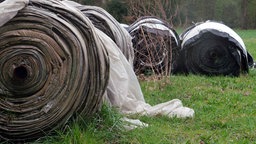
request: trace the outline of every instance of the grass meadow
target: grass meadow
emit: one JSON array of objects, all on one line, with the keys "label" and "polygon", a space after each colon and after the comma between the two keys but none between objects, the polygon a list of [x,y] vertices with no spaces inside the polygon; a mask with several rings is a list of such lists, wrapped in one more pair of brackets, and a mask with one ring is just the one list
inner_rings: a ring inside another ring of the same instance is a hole
[{"label": "grass meadow", "polygon": [[[120,143],[143,144],[162,144],[179,143],[196,144],[219,143],[240,143],[238,144],[256,143],[256,69],[251,69],[249,74],[243,74],[238,77],[215,76],[211,77],[207,76],[191,75],[173,75],[167,78],[160,80],[140,81],[146,102],[153,105],[175,99],[180,99],[183,103],[183,105],[195,109],[195,117],[183,119],[177,118],[170,118],[163,116],[152,117],[138,116],[133,116],[133,118],[137,118],[150,125],[146,128],[140,128],[129,131],[122,130],[122,123],[119,118],[123,117],[113,109],[104,105],[101,112],[96,114],[92,119],[79,119],[65,127],[64,131],[57,131],[56,135],[43,138],[34,142],[35,143],[78,144],[89,144],[98,143],[115,144]],[[249,52],[252,56],[256,58],[256,30],[235,30],[242,37]]]}]

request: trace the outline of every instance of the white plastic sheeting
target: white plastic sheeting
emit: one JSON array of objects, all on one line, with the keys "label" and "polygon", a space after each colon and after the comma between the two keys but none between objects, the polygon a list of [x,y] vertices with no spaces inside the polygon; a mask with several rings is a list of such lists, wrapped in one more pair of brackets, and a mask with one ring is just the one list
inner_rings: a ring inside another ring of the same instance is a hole
[{"label": "white plastic sheeting", "polygon": [[131,33],[136,30],[143,26],[153,29],[158,30],[169,31],[169,32],[173,38],[174,38],[177,45],[179,44],[179,39],[178,39],[176,34],[168,27],[166,26],[164,22],[159,19],[152,17],[148,17],[150,18],[147,18],[140,20],[129,26],[129,32]]},{"label": "white plastic sheeting", "polygon": [[241,47],[245,54],[246,52],[246,48],[244,43],[240,36],[230,28],[227,26],[221,23],[212,21],[207,21],[203,23],[200,23],[194,27],[191,31],[189,31],[183,34],[183,40],[182,38],[183,43],[180,45],[183,47],[185,42],[188,41],[193,38],[197,35],[204,30],[216,30],[220,32],[226,33],[231,37],[235,39],[238,43],[235,43],[241,46]]},{"label": "white plastic sheeting", "polygon": [[150,116],[163,115],[170,117],[177,117],[181,118],[188,117],[194,117],[194,110],[183,106],[180,100],[176,99],[163,103],[153,106],[145,102],[143,94],[140,86],[136,76],[130,64],[126,59],[119,49],[111,39],[102,32],[98,31],[98,33],[106,47],[109,53],[110,63],[110,72],[109,83],[107,87],[106,95],[105,96],[105,100],[111,105],[116,108],[121,112],[125,114],[138,114]]},{"label": "white plastic sheeting", "polygon": [[0,26],[1,26],[13,18],[17,13],[17,12],[23,8],[28,4],[29,0],[6,0],[1,3],[0,4]]}]

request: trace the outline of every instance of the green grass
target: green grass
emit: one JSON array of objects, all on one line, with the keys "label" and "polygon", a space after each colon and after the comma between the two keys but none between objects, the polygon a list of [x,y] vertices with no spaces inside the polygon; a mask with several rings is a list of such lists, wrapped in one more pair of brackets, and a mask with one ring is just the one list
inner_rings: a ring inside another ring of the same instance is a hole
[{"label": "green grass", "polygon": [[238,33],[243,40],[245,44],[247,49],[251,55],[255,58],[256,58],[256,30],[237,30],[236,32]]},{"label": "green grass", "polygon": [[[67,144],[72,143],[76,144],[107,143],[122,143],[145,144],[159,144],[182,143],[194,144],[203,143],[240,143],[238,144],[256,143],[256,70],[251,69],[249,74],[243,74],[239,77],[232,77],[216,76],[212,77],[193,75],[186,76],[182,75],[171,76],[162,80],[154,81],[141,81],[141,85],[146,101],[152,105],[168,101],[177,98],[181,100],[185,106],[195,109],[195,117],[183,119],[177,118],[170,118],[163,116],[151,117],[141,116],[134,116],[144,122],[150,125],[146,128],[140,128],[130,131],[126,131],[122,129],[122,124],[120,120],[122,116],[113,109],[104,105],[102,111],[89,120],[83,119],[74,122],[65,128],[65,132],[58,132],[57,135],[43,138],[34,143],[46,143]],[[242,37],[246,45],[248,51],[256,58],[256,30],[237,30],[236,32]]]},{"label": "green grass", "polygon": [[[157,124],[159,123],[154,121],[160,121],[159,126],[156,126],[152,132],[156,131],[156,137],[158,134],[158,141],[163,137],[167,139],[163,143],[199,143],[201,140],[207,143],[246,143],[256,141],[256,136],[255,132],[256,126],[256,114],[255,110],[256,105],[255,96],[255,90],[256,88],[254,83],[256,71],[251,71],[250,75],[244,75],[238,78],[224,77],[211,77],[190,75],[188,76],[170,76],[171,84],[164,87],[160,86],[156,86],[156,90],[145,92],[146,99],[155,99],[152,101],[162,102],[176,98],[181,99],[185,105],[194,109],[196,113],[194,119],[182,119],[154,118],[150,123]],[[143,85],[143,89],[148,89],[149,84]],[[162,90],[157,90],[161,87]],[[151,85],[157,85],[152,83]]]}]

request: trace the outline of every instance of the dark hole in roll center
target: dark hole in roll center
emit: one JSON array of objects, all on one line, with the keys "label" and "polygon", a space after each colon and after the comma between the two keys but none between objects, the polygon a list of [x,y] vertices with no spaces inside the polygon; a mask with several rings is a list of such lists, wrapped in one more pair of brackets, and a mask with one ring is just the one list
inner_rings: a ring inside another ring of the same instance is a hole
[{"label": "dark hole in roll center", "polygon": [[213,52],[210,53],[211,58],[216,58],[217,57],[217,53]]},{"label": "dark hole in roll center", "polygon": [[19,66],[15,68],[13,72],[13,76],[14,80],[25,80],[27,78],[28,74],[27,68],[24,66]]}]

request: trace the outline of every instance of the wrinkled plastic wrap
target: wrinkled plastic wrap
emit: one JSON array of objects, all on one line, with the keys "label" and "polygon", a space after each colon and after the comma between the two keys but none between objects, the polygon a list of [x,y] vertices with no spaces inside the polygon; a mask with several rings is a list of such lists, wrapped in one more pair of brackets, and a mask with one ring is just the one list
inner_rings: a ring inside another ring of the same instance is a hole
[{"label": "wrinkled plastic wrap", "polygon": [[11,19],[16,15],[18,11],[22,9],[28,4],[29,0],[9,0],[7,1],[8,0],[1,2],[0,5],[0,26],[1,26],[5,23],[9,21]]},{"label": "wrinkled plastic wrap", "polygon": [[194,117],[194,110],[183,106],[181,101],[177,99],[172,100],[167,102],[152,106],[145,101],[142,91],[137,78],[130,64],[119,49],[112,40],[101,32],[100,36],[108,51],[110,60],[110,74],[109,81],[106,92],[105,97],[105,101],[111,105],[116,108],[121,112],[128,115],[133,114],[138,114],[150,116],[162,115],[170,117],[178,117],[182,118],[187,117]]}]

